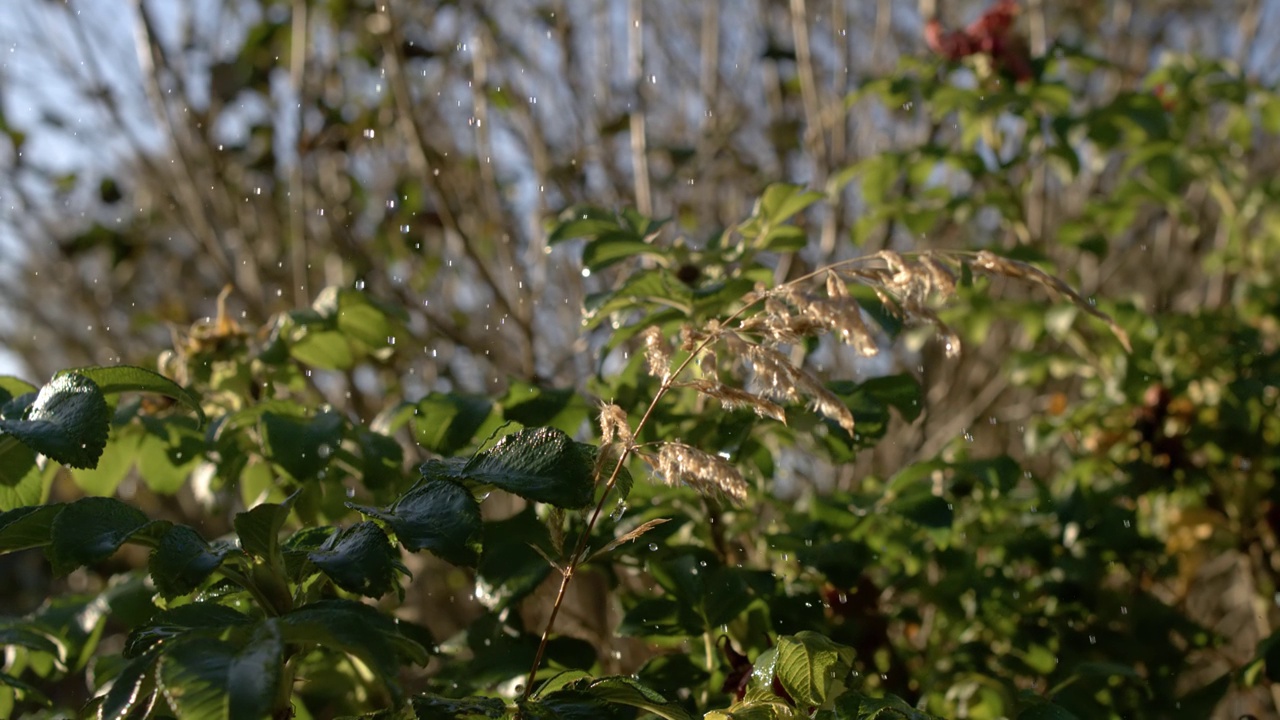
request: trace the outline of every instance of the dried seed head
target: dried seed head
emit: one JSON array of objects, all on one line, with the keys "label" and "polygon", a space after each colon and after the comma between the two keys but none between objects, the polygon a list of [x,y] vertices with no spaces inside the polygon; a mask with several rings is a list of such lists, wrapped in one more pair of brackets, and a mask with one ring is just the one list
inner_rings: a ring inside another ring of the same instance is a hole
[{"label": "dried seed head", "polygon": [[1073,304],[1090,315],[1107,323],[1110,330],[1128,352],[1132,352],[1132,348],[1128,335],[1115,321],[1110,315],[1097,309],[1093,304],[1081,296],[1062,280],[1045,272],[1034,266],[1027,263],[997,256],[989,251],[984,250],[979,252],[971,265],[975,270],[982,271],[990,275],[997,275],[1026,281],[1039,285],[1054,294],[1068,297]]},{"label": "dried seed head", "polygon": [[690,384],[698,391],[720,401],[725,409],[734,409],[749,408],[761,417],[768,417],[786,423],[785,411],[778,405],[739,388],[732,387],[712,380],[703,379]]},{"label": "dried seed head", "polygon": [[616,439],[629,447],[635,443],[625,410],[615,404],[607,403],[602,406],[599,419],[602,434],[601,445],[608,445]]},{"label": "dried seed head", "polygon": [[703,495],[720,494],[738,502],[745,500],[748,487],[741,475],[733,465],[721,458],[681,443],[664,443],[659,450],[656,469],[669,486],[681,481]]},{"label": "dried seed head", "polygon": [[956,288],[956,282],[955,275],[949,267],[938,259],[931,251],[927,251],[919,256],[919,263],[926,271],[931,291],[935,293],[943,300],[947,300],[954,295]]},{"label": "dried seed head", "polygon": [[642,334],[645,344],[645,358],[650,375],[665,381],[669,374],[671,351],[660,329],[654,325],[645,329]]}]

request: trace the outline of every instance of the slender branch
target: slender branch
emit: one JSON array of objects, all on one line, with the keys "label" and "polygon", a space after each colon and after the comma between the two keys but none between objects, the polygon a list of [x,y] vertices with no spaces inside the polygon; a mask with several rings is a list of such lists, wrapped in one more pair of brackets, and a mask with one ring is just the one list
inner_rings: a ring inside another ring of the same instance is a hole
[{"label": "slender branch", "polygon": [[644,96],[643,59],[643,0],[630,0],[628,7],[628,50],[627,79],[632,88],[634,105],[630,114],[630,145],[636,208],[643,216],[653,214],[646,141],[646,122]]},{"label": "slender branch", "polygon": [[[307,251],[306,242],[306,204],[303,167],[304,157],[303,143],[297,142],[298,151],[289,172],[289,212],[288,229],[294,304],[300,308],[308,305]],[[296,129],[296,137],[301,140],[304,130],[304,118],[303,105],[308,33],[308,16],[306,0],[293,0],[292,9],[290,79],[298,107]]]}]

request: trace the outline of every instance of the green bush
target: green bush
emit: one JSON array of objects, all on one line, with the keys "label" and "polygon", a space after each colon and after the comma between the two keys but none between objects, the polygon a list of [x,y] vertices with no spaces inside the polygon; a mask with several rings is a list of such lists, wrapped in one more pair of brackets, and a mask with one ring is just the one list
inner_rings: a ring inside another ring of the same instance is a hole
[{"label": "green bush", "polygon": [[[1076,107],[1071,86],[1093,60],[1060,48],[1023,84],[986,76],[965,90],[933,64],[908,65],[896,79],[873,82],[849,102],[913,103],[960,130],[953,138],[863,160],[818,189],[771,184],[745,220],[702,241],[672,240],[663,222],[628,211],[568,208],[548,233],[551,243],[572,243],[604,289],[584,299],[585,332],[599,353],[596,374],[576,389],[513,382],[495,398],[438,392],[390,404],[371,420],[317,401],[325,372],[345,371],[393,353],[402,313],[358,291],[333,288],[255,334],[225,316],[193,328],[160,362],[161,375],[132,366],[65,371],[38,388],[10,377],[0,382],[0,552],[42,548],[56,576],[89,569],[108,580],[86,592],[57,592],[28,617],[5,619],[0,715],[139,717],[624,718],[642,713],[667,718],[1071,718],[1206,716],[1230,687],[1247,688],[1279,676],[1274,640],[1264,641],[1252,663],[1204,679],[1194,659],[1222,642],[1166,589],[1190,582],[1213,548],[1274,542],[1277,355],[1276,292],[1256,253],[1277,246],[1272,183],[1252,183],[1233,147],[1262,132],[1274,139],[1280,99],[1218,65],[1178,61],[1146,80],[1177,89],[1168,103],[1147,89],[1120,93],[1100,107]],[[1100,259],[1143,212],[1176,214],[1186,185],[1206,185],[1243,239],[1211,257],[1233,277],[1235,303],[1212,311],[1144,312],[1127,303],[1101,307],[1043,269],[1047,256],[1036,243],[863,255],[777,281],[807,242],[802,216],[817,204],[843,202],[851,182],[866,210],[859,238],[888,222],[923,232],[946,220],[973,229],[988,210],[1028,237],[1022,202],[1034,167],[1071,177],[1092,154],[1121,150],[1128,173],[1058,223],[1058,242]],[[918,376],[901,371],[861,380],[821,373],[822,357],[869,357],[894,345],[941,364],[1000,325],[1018,328],[998,369],[1049,401],[1025,422],[1026,455],[977,457],[961,443],[881,475],[848,476],[852,462],[926,407]],[[485,608],[457,636],[442,638],[396,614],[410,581],[406,553],[436,556]],[[616,647],[557,632],[569,592],[590,575],[620,613]],[[205,513],[202,525],[175,522],[165,499],[181,491]],[[779,482],[800,462],[829,480],[791,493]],[[549,613],[525,623],[541,589],[556,591]],[[83,708],[62,699],[69,685],[90,697]],[[1054,395],[1069,390],[1083,401],[1059,408]],[[636,663],[619,675],[622,642]],[[487,510],[496,491],[510,512]]]}]

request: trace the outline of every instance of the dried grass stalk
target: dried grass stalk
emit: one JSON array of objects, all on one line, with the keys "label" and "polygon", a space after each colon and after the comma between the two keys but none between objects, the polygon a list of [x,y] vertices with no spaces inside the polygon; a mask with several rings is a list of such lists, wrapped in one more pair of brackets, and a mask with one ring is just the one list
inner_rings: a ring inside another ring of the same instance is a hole
[{"label": "dried grass stalk", "polygon": [[931,291],[937,294],[941,300],[945,301],[953,297],[956,289],[956,278],[954,272],[945,264],[936,257],[932,251],[926,251],[919,256],[919,262],[926,272]]},{"label": "dried grass stalk", "polygon": [[853,433],[854,419],[849,409],[810,372],[793,364],[780,352],[771,348],[740,341],[736,354],[747,359],[752,364],[753,372],[752,382],[757,388],[756,393],[764,398],[788,401],[795,401],[805,398],[817,412],[835,421],[849,433]]},{"label": "dried grass stalk", "polygon": [[607,403],[601,408],[599,420],[602,434],[601,447],[610,444],[616,439],[629,448],[634,445],[634,438],[625,411],[615,404]]},{"label": "dried grass stalk", "polygon": [[717,381],[701,379],[690,384],[693,388],[706,395],[720,401],[723,407],[730,410],[748,408],[754,411],[757,415],[774,419],[786,423],[785,411],[781,406],[739,388],[731,387]]},{"label": "dried grass stalk", "polygon": [[656,469],[668,485],[674,485],[678,482],[683,482],[704,495],[719,494],[738,502],[745,501],[748,489],[747,484],[735,467],[726,460],[684,444],[668,442],[662,445],[658,454]]},{"label": "dried grass stalk", "polygon": [[661,330],[654,325],[645,329],[642,334],[645,345],[645,358],[649,374],[664,381],[668,378],[670,370],[671,350],[662,334]]},{"label": "dried grass stalk", "polygon": [[973,268],[988,274],[1023,280],[1039,285],[1054,294],[1065,296],[1086,313],[1107,323],[1110,330],[1128,352],[1133,352],[1128,335],[1114,320],[1110,315],[1099,310],[1091,303],[1077,293],[1063,281],[1027,263],[998,256],[988,251],[984,250],[979,252],[972,264]]}]

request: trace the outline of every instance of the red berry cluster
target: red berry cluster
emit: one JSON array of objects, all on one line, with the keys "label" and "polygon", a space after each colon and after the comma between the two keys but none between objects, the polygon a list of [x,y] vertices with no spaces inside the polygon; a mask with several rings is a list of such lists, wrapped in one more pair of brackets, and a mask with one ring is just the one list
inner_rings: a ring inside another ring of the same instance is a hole
[{"label": "red berry cluster", "polygon": [[1020,10],[1016,0],[997,0],[978,19],[963,30],[944,30],[938,18],[931,18],[925,25],[925,40],[931,50],[950,61],[954,61],[976,54],[987,54],[997,67],[1019,81],[1032,79],[1033,73],[1028,52],[1025,42],[1012,32],[1014,21]]}]

